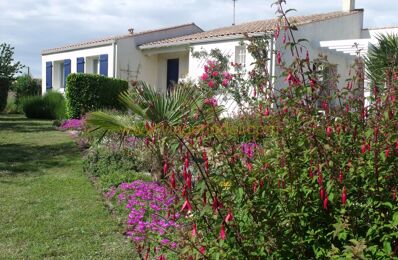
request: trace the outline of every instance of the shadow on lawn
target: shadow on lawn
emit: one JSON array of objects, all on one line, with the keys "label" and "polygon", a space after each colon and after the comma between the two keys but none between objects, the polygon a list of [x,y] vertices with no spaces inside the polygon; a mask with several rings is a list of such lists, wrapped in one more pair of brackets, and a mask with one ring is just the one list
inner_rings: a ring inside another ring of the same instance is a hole
[{"label": "shadow on lawn", "polygon": [[71,161],[76,160],[79,156],[79,152],[74,143],[67,142],[63,143],[37,146],[25,144],[0,144],[0,176],[14,176],[23,174],[26,175],[40,175],[44,171],[56,167],[63,167],[66,165],[70,165]]},{"label": "shadow on lawn", "polygon": [[21,115],[0,115],[0,131],[9,131],[23,133],[37,132],[50,131],[54,129],[50,124],[48,120],[36,120],[28,119],[25,117]]}]

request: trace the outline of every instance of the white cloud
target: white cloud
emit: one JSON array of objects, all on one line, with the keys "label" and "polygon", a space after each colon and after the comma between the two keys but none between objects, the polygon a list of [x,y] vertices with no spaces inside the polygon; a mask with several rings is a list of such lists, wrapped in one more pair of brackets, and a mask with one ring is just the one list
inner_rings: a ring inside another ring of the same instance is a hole
[{"label": "white cloud", "polygon": [[[232,21],[232,0],[112,0],[81,0],[77,1],[53,0],[0,0],[0,42],[7,42],[16,47],[16,58],[26,65],[30,66],[35,76],[40,76],[40,53],[41,49],[65,45],[70,43],[126,33],[128,28],[133,27],[137,31],[145,30],[191,22],[195,23],[204,29],[208,29],[230,25]],[[398,7],[396,0],[357,0],[357,8],[365,8],[365,26],[369,27],[393,25],[398,25],[396,14]],[[237,23],[254,20],[271,18],[275,16],[275,8],[271,8],[271,3],[275,0],[238,0],[236,17]],[[316,13],[340,10],[342,0],[287,0],[289,8],[298,8],[298,15],[303,14]]]}]

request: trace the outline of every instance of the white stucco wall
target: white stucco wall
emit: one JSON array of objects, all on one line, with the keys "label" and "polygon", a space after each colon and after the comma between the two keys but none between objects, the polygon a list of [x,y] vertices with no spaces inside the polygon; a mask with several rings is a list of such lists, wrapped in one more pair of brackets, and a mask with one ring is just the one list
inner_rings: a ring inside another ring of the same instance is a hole
[{"label": "white stucco wall", "polygon": [[[301,39],[306,39],[310,42],[303,44],[308,48],[310,55],[310,59],[315,59],[321,54],[327,56],[329,63],[337,65],[337,74],[340,75],[339,84],[339,89],[346,85],[345,81],[349,76],[350,67],[353,65],[354,57],[343,53],[339,53],[320,47],[320,41],[340,40],[356,38],[360,38],[361,36],[363,25],[363,12],[314,23],[299,26],[298,31],[293,32],[296,40]],[[281,35],[275,45],[275,49],[281,51],[283,60],[284,60],[289,64],[293,61],[290,50],[286,50],[282,42],[283,32],[281,32]],[[282,88],[286,86],[286,83],[282,77],[275,84],[276,88]],[[276,66],[275,71],[276,75],[281,75],[282,71]],[[306,54],[305,48],[304,47],[301,56],[303,59]]]},{"label": "white stucco wall", "polygon": [[52,54],[42,55],[42,93],[44,94],[46,91],[46,62],[53,61],[53,72],[52,74],[53,90],[58,91],[62,91],[59,83],[63,81],[59,77],[59,73],[58,66],[66,59],[71,59],[71,73],[76,73],[77,69],[77,58],[81,57],[85,58],[85,72],[90,71],[90,67],[87,67],[92,65],[86,59],[88,57],[98,56],[104,54],[108,54],[108,76],[113,78],[114,74],[114,65],[113,44],[105,46],[97,47],[92,47],[90,48],[63,52]]},{"label": "white stucco wall", "polygon": [[[235,62],[235,47],[240,46],[242,41],[242,40],[228,40],[226,41],[221,41],[209,43],[194,44],[192,47],[194,52],[199,51],[205,51],[209,54],[212,49],[218,49],[225,55],[230,57],[229,62]],[[193,80],[197,80],[204,72],[204,66],[206,61],[193,57],[191,52],[190,54],[189,59],[189,77]],[[250,64],[254,61],[252,57],[249,53],[246,53],[246,69],[248,72],[251,68]],[[249,43],[246,40],[245,44]]]}]

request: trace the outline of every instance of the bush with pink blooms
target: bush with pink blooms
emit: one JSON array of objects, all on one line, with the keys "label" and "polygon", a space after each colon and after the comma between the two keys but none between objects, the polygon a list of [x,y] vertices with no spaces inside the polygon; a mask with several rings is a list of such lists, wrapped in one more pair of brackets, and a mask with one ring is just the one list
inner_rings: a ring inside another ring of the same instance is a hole
[{"label": "bush with pink blooms", "polygon": [[[367,100],[361,95],[363,78],[363,59],[357,58],[344,88],[338,89],[337,75],[325,76],[325,70],[333,66],[323,56],[311,60],[304,39],[294,40],[294,27],[286,16],[284,0],[275,1],[280,19],[273,36],[285,44],[283,48],[275,50],[277,65],[283,72],[280,76],[285,87],[277,90],[271,83],[267,65],[270,36],[248,38],[248,50],[256,60],[246,77],[241,71],[230,72],[228,60],[216,52],[211,53],[200,82],[201,97],[191,98],[192,110],[175,125],[166,120],[158,121],[145,117],[147,127],[138,131],[145,138],[148,149],[159,147],[163,168],[161,198],[169,202],[160,207],[156,195],[144,201],[136,196],[143,188],[125,185],[134,195],[122,195],[122,201],[131,199],[134,203],[127,204],[132,215],[128,223],[128,234],[137,240],[138,250],[144,258],[165,259],[169,250],[173,256],[169,258],[206,259],[330,259],[390,259],[398,257],[398,104],[395,99],[398,89],[397,68],[388,68],[392,72],[383,84],[372,86],[371,97]],[[237,103],[245,105],[238,117],[221,119],[216,111],[219,106],[214,98],[221,93],[230,93]],[[157,224],[161,215],[164,219],[160,227],[166,223],[178,230],[170,239],[159,232],[159,225],[149,225],[148,219]],[[210,105],[214,117],[201,117]],[[146,218],[143,222],[138,222],[144,214]],[[175,241],[176,247],[168,246]],[[155,104],[147,104],[150,109]],[[223,85],[225,78],[229,83]],[[178,213],[178,218],[171,217]]]}]

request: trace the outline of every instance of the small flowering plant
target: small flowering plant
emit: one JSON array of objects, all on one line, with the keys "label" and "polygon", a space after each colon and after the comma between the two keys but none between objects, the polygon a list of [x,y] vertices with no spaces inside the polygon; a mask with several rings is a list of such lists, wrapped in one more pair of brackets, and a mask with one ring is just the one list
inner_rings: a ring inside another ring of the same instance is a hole
[{"label": "small flowering plant", "polygon": [[80,131],[84,130],[85,126],[85,118],[80,118],[82,119],[68,119],[63,122],[60,127],[63,130],[75,130]]},{"label": "small flowering plant", "polygon": [[[149,259],[152,254],[161,256],[166,251],[172,251],[177,249],[178,245],[174,238],[177,231],[181,229],[181,225],[177,223],[180,219],[180,215],[179,211],[175,211],[173,206],[176,201],[175,196],[171,194],[167,187],[161,185],[155,182],[147,182],[139,180],[130,183],[123,183],[117,188],[111,188],[104,196],[110,200],[116,200],[118,204],[123,206],[128,211],[126,234],[131,240],[136,250],[142,259]],[[150,248],[154,251],[149,251]]]}]

